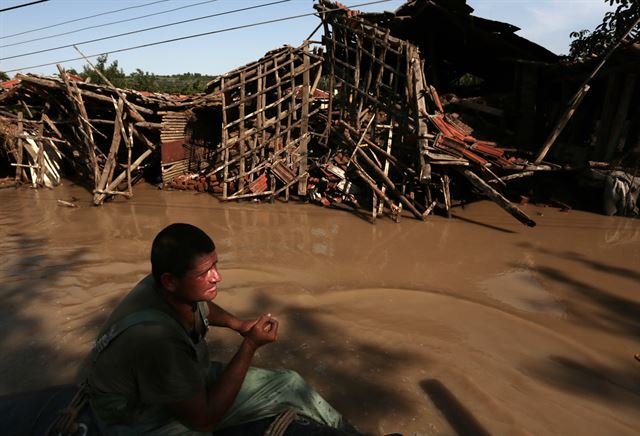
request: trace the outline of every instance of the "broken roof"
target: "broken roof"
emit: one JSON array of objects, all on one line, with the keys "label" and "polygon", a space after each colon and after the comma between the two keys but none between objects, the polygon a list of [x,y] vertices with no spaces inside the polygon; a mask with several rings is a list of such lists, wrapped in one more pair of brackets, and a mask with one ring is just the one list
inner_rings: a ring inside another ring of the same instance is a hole
[{"label": "broken roof", "polygon": [[499,84],[509,76],[516,61],[523,61],[545,63],[556,63],[560,58],[545,48],[516,34],[519,28],[511,24],[483,18],[472,15],[473,9],[463,0],[413,0],[402,5],[393,13],[366,13],[361,15],[368,20],[390,29],[392,35],[410,41],[418,46],[431,68],[430,74],[441,87],[468,72]]}]

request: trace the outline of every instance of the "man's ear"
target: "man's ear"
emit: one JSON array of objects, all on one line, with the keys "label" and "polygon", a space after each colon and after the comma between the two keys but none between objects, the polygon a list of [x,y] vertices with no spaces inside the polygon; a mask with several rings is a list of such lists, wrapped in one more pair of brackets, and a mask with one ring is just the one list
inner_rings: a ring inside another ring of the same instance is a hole
[{"label": "man's ear", "polygon": [[162,273],[160,278],[160,282],[163,288],[169,292],[173,293],[176,289],[176,279],[174,275],[170,273],[166,272]]}]

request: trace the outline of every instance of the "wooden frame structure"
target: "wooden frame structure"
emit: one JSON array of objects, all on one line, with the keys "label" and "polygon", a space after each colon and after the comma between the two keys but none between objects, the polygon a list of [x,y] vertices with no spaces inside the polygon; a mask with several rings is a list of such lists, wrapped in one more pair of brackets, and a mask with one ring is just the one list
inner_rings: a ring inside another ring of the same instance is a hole
[{"label": "wooden frame structure", "polygon": [[[403,208],[410,210],[416,218],[422,219],[430,204],[422,199],[418,200],[415,194],[424,190],[423,183],[431,179],[430,163],[425,158],[426,138],[430,137],[425,119],[427,103],[422,95],[425,87],[421,61],[417,48],[411,44],[390,35],[390,31],[334,8],[331,4],[317,5],[323,22],[330,93],[338,92],[338,96],[330,102],[327,127],[324,140],[327,144],[334,135],[351,145],[351,158],[347,164],[347,170],[353,165],[356,174],[373,192],[372,209],[373,220],[386,208],[396,219]],[[458,159],[445,156],[446,160],[457,161]]]},{"label": "wooden frame structure", "polygon": [[316,6],[324,27],[323,44],[326,48],[326,66],[330,93],[333,97],[329,104],[328,121],[322,140],[329,147],[335,138],[347,147],[347,152],[351,157],[343,169],[345,177],[354,176],[372,190],[372,221],[387,209],[391,216],[397,219],[402,209],[407,208],[417,219],[424,219],[439,203],[449,216],[451,204],[450,183],[453,174],[460,175],[522,222],[530,226],[536,224],[486,182],[483,177],[499,181],[499,177],[491,170],[491,166],[508,167],[513,164],[503,157],[506,152],[491,142],[478,140],[470,135],[471,131],[445,114],[436,90],[425,81],[424,62],[417,47],[406,41],[392,36],[390,30],[368,21],[337,3],[321,0]]},{"label": "wooden frame structure", "polygon": [[[190,100],[179,100],[172,97],[116,88],[103,76],[104,85],[87,84],[70,75],[58,65],[59,78],[28,75],[17,75],[20,83],[0,96],[0,105],[11,109],[22,108],[17,115],[7,111],[0,112],[0,121],[11,158],[15,161],[17,182],[30,182],[35,186],[53,186],[60,180],[61,164],[65,162],[93,193],[93,204],[99,205],[114,195],[133,196],[132,186],[136,171],[158,150],[161,138],[178,134],[170,114],[183,112],[195,103]],[[206,99],[201,104],[217,104]]]},{"label": "wooden frame structure", "polygon": [[282,193],[288,201],[290,190],[297,185],[297,195],[305,195],[308,175],[307,153],[311,134],[309,127],[309,118],[315,115],[320,108],[312,109],[313,96],[321,75],[323,58],[320,54],[310,52],[309,42],[305,42],[301,47],[295,48],[288,46],[269,52],[259,60],[221,76],[209,84],[208,91],[222,95],[222,137],[219,147],[212,152],[209,163],[213,169],[209,174],[217,175],[222,184],[222,200],[230,200],[265,197],[273,199]]}]

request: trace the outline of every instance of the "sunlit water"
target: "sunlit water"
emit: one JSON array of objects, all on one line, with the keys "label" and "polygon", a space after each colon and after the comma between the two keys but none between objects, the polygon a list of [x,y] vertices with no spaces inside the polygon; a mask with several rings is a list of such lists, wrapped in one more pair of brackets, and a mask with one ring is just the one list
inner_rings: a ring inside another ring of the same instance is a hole
[{"label": "sunlit water", "polygon": [[[521,225],[492,203],[483,202],[455,210],[454,219],[431,217],[425,223],[406,217],[398,225],[384,218],[374,226],[350,213],[301,204],[222,203],[206,194],[161,191],[137,185],[133,201],[119,200],[98,208],[91,206],[89,193],[75,186],[64,186],[54,190],[0,189],[0,393],[24,391],[72,381],[100,326],[120,298],[149,271],[148,255],[151,241],[159,230],[171,222],[189,222],[204,228],[216,241],[223,277],[217,302],[240,316],[250,317],[269,311],[281,320],[279,342],[260,350],[254,364],[261,366],[285,366],[299,371],[355,423],[365,431],[429,435],[469,434],[594,435],[633,435],[640,430],[640,365],[632,357],[640,348],[640,221],[530,206],[525,210],[540,224],[534,230]],[[209,336],[213,354],[222,361],[231,357],[241,338],[223,330]],[[56,199],[69,200],[78,198],[76,209],[59,206]]]}]

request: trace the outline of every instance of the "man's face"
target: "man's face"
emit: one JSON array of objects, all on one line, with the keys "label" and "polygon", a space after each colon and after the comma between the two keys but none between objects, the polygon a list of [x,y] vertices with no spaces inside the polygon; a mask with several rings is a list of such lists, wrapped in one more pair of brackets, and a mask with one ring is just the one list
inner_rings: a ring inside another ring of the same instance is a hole
[{"label": "man's face", "polygon": [[174,287],[173,291],[175,296],[184,301],[191,303],[202,301],[212,301],[217,295],[217,283],[222,280],[217,268],[218,257],[216,252],[214,252],[200,256],[195,259],[193,267],[182,277],[173,279]]}]

